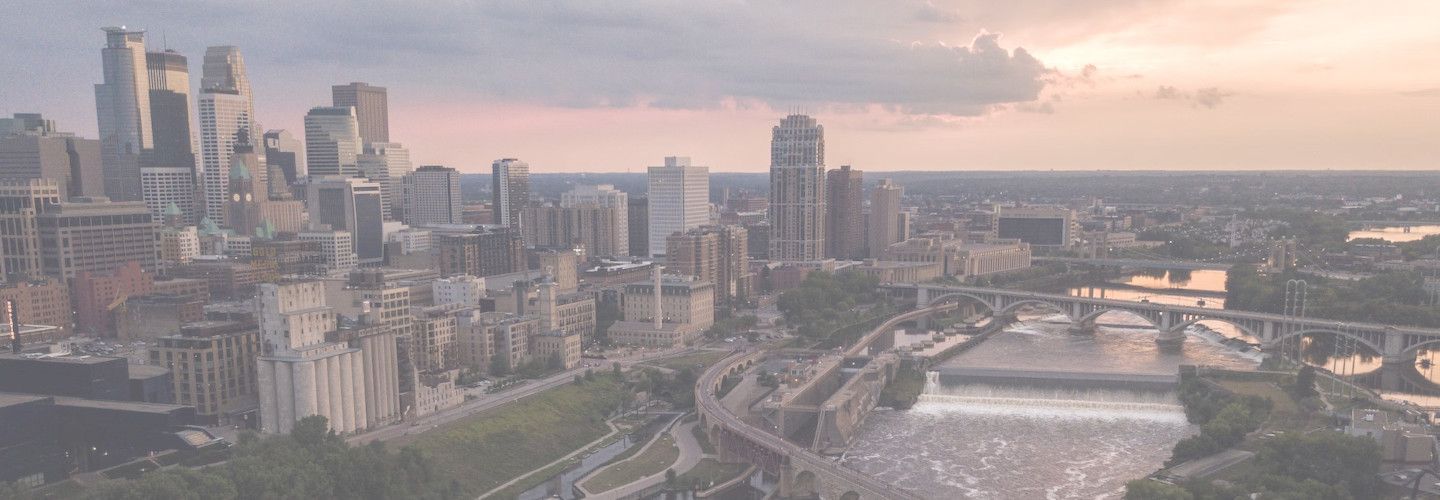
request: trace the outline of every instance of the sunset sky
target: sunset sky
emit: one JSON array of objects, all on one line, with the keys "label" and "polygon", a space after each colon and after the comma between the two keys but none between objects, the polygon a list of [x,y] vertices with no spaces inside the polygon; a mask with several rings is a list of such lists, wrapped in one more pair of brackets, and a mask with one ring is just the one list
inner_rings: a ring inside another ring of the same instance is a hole
[{"label": "sunset sky", "polygon": [[1434,0],[1192,1],[1145,0],[951,1],[858,1],[854,0],[573,2],[530,0],[484,2],[72,1],[17,3],[1,19],[0,113],[42,112],[68,131],[96,137],[93,84],[100,82],[101,25],[147,29],[151,50],[168,46],[188,56],[195,84],[207,45],[238,45],[246,58],[260,123],[299,132],[303,114],[312,106],[329,105],[329,85],[359,80],[390,88],[391,138],[409,147],[416,164],[441,164],[480,173],[497,157],[522,157],[535,172],[641,171],[667,155],[687,155],[717,171],[765,171],[770,127],[789,110],[803,109],[826,125],[827,163],[871,170],[1122,169],[1440,169],[1440,3]]}]

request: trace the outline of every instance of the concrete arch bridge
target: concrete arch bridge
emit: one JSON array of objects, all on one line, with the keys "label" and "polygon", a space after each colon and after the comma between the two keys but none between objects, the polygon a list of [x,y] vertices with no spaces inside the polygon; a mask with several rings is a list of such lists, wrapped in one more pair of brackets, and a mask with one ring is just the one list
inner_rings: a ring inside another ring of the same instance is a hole
[{"label": "concrete arch bridge", "polygon": [[1440,344],[1440,329],[1413,328],[1379,324],[1343,322],[1312,318],[1299,318],[1273,314],[1210,308],[1029,292],[1025,291],[982,287],[896,283],[882,286],[898,296],[914,297],[917,309],[925,309],[951,301],[973,300],[989,308],[997,318],[1012,318],[1017,310],[1027,305],[1049,305],[1071,317],[1073,333],[1093,332],[1097,317],[1112,311],[1125,312],[1149,321],[1159,332],[1157,343],[1177,343],[1183,340],[1185,328],[1201,321],[1218,321],[1230,324],[1249,336],[1260,340],[1262,349],[1268,352],[1290,338],[1313,334],[1329,334],[1352,339],[1379,354],[1387,364],[1413,362],[1417,350],[1422,347]]}]

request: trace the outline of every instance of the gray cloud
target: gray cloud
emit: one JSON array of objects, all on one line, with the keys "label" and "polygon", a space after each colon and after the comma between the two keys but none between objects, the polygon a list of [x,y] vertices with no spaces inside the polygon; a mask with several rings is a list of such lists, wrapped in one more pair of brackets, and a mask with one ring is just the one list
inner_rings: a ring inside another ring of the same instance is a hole
[{"label": "gray cloud", "polygon": [[1152,95],[1153,98],[1163,100],[1177,100],[1189,102],[1194,106],[1209,109],[1213,109],[1221,105],[1225,99],[1233,95],[1233,93],[1214,87],[1201,88],[1192,92],[1182,90],[1173,86],[1160,85]]},{"label": "gray cloud", "polygon": [[[926,22],[860,2],[696,2],[657,0],[611,3],[547,0],[507,0],[487,2],[292,2],[276,0],[245,3],[211,0],[60,3],[0,19],[0,31],[27,34],[27,42],[0,45],[0,57],[34,73],[61,75],[60,85],[11,93],[0,90],[0,100],[58,101],[88,95],[87,87],[99,79],[100,25],[123,24],[150,29],[154,45],[163,32],[177,49],[190,56],[195,74],[205,45],[233,44],[242,47],[260,100],[267,95],[291,96],[297,88],[327,90],[330,83],[359,79],[392,87],[392,94],[457,98],[482,97],[559,106],[705,108],[736,100],[757,101],[774,107],[879,105],[902,113],[976,116],[1002,105],[1036,100],[1045,85],[1046,66],[1024,49],[1003,47],[1000,35],[982,32],[965,46],[947,45],[924,37],[916,26]],[[925,3],[935,22],[957,12]],[[43,66],[70,67],[54,74]]]}]

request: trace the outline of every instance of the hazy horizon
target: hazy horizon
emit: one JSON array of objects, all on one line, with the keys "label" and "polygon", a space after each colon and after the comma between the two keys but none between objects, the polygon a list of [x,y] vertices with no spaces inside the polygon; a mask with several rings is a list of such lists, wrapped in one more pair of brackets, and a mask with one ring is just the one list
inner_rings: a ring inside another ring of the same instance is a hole
[{"label": "hazy horizon", "polygon": [[93,85],[100,81],[101,26],[121,25],[148,30],[148,49],[172,48],[188,57],[194,85],[206,45],[239,45],[251,78],[259,124],[297,131],[308,108],[330,104],[330,85],[360,80],[389,88],[392,139],[408,146],[417,164],[442,164],[477,173],[501,156],[525,159],[535,172],[641,170],[668,155],[683,155],[719,171],[762,172],[768,167],[769,130],[788,110],[805,109],[827,127],[827,165],[851,164],[862,170],[1422,170],[1440,167],[1440,65],[1432,64],[1440,44],[1440,4],[1415,0],[1376,5],[1341,1],[1141,2],[1133,0],[999,4],[969,0],[926,0],[884,4],[884,9],[867,2],[704,3],[652,1],[608,5],[506,1],[474,4],[223,2],[205,0],[178,4],[59,2],[20,9],[0,22],[12,38],[0,52],[15,72],[0,89],[1,113],[40,112],[81,136],[96,137]]}]

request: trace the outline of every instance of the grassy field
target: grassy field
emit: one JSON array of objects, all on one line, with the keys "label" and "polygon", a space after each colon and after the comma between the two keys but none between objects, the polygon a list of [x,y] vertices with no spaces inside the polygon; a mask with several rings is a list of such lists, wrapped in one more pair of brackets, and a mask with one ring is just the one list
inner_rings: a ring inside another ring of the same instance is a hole
[{"label": "grassy field", "polygon": [[617,379],[604,375],[582,385],[569,384],[535,395],[499,409],[482,413],[444,426],[440,429],[422,434],[413,444],[434,459],[437,468],[444,477],[458,481],[470,495],[478,496],[512,479],[549,463],[607,434],[610,430],[604,417],[630,395]]},{"label": "grassy field", "polygon": [[735,463],[722,463],[712,458],[704,458],[692,469],[677,477],[677,484],[682,486],[693,485],[705,489],[732,479],[743,472],[748,466],[747,464]]},{"label": "grassy field", "polygon": [[651,475],[662,472],[671,466],[678,459],[679,451],[670,435],[666,434],[662,436],[648,448],[633,458],[610,465],[586,481],[583,486],[593,494],[609,490]]},{"label": "grassy field", "polygon": [[698,352],[651,362],[645,364],[676,370],[687,368],[695,369],[697,373],[707,367],[717,362],[730,354],[728,351],[710,351],[707,350]]},{"label": "grassy field", "polygon": [[1305,431],[1324,424],[1323,419],[1318,419],[1300,405],[1284,390],[1272,382],[1263,381],[1215,380],[1219,385],[1239,395],[1252,395],[1268,398],[1273,404],[1270,417],[1261,428],[1266,431]]}]

